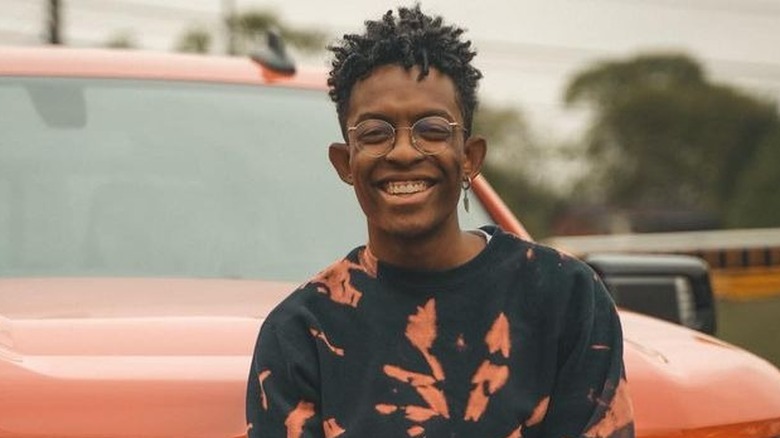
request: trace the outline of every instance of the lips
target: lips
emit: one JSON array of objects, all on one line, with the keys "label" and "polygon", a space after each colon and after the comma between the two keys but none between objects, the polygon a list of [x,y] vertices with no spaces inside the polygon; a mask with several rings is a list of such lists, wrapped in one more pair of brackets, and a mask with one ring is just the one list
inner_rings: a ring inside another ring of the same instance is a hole
[{"label": "lips", "polygon": [[431,182],[424,180],[410,180],[406,181],[388,181],[381,185],[382,190],[391,195],[409,195],[425,191],[432,185]]}]

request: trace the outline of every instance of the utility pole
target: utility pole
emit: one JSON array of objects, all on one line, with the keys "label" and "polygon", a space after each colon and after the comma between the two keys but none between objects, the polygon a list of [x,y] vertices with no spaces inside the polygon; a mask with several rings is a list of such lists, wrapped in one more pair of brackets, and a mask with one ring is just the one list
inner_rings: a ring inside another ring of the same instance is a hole
[{"label": "utility pole", "polygon": [[232,55],[236,54],[236,42],[234,25],[236,25],[235,20],[235,0],[222,0],[222,17],[225,29],[226,49],[227,54]]},{"label": "utility pole", "polygon": [[46,24],[47,30],[47,39],[48,43],[57,45],[62,44],[61,33],[61,4],[60,0],[47,0],[47,20]]}]

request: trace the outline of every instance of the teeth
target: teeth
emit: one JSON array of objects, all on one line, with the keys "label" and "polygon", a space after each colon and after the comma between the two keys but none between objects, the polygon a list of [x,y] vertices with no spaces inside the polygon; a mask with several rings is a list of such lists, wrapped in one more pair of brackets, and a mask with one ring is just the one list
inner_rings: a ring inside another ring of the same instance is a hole
[{"label": "teeth", "polygon": [[426,190],[428,187],[428,183],[424,181],[405,181],[403,182],[389,182],[385,185],[385,189],[388,193],[393,195],[404,194],[411,194],[420,192]]}]

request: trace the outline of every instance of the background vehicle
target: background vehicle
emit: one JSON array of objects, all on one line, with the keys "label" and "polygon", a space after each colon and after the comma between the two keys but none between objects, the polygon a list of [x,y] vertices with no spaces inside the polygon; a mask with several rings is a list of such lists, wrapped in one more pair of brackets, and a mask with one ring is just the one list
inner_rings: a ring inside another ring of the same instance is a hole
[{"label": "background vehicle", "polygon": [[[0,437],[234,437],[244,434],[244,389],[254,340],[263,316],[298,283],[365,240],[363,220],[350,189],[338,181],[327,160],[327,145],[340,136],[333,109],[323,90],[323,72],[282,74],[249,59],[63,49],[5,49],[0,49],[0,323]],[[780,372],[765,361],[700,332],[623,310],[628,374],[640,437],[733,437],[768,438],[780,435]],[[693,298],[693,313],[676,312],[682,322],[692,326],[706,320],[706,299],[711,290],[698,269],[685,270],[674,258],[656,264],[621,256],[591,263],[627,298],[648,275],[673,281],[659,290]],[[527,238],[525,230],[482,178],[473,186],[479,201],[464,218],[464,228],[494,222]]]}]

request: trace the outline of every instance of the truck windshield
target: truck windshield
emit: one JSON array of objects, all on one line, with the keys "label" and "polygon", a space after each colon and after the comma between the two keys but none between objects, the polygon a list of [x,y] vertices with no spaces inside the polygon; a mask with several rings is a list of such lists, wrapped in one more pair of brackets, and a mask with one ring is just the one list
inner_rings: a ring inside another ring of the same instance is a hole
[{"label": "truck windshield", "polygon": [[[327,145],[341,138],[332,104],[323,91],[241,85],[138,80],[51,78],[0,78],[0,205],[0,277],[105,276],[211,278],[244,278],[278,280],[302,280],[365,241],[365,221],[350,188],[339,180],[327,157]],[[472,210],[463,226],[472,227],[489,222],[485,212]]]}]

